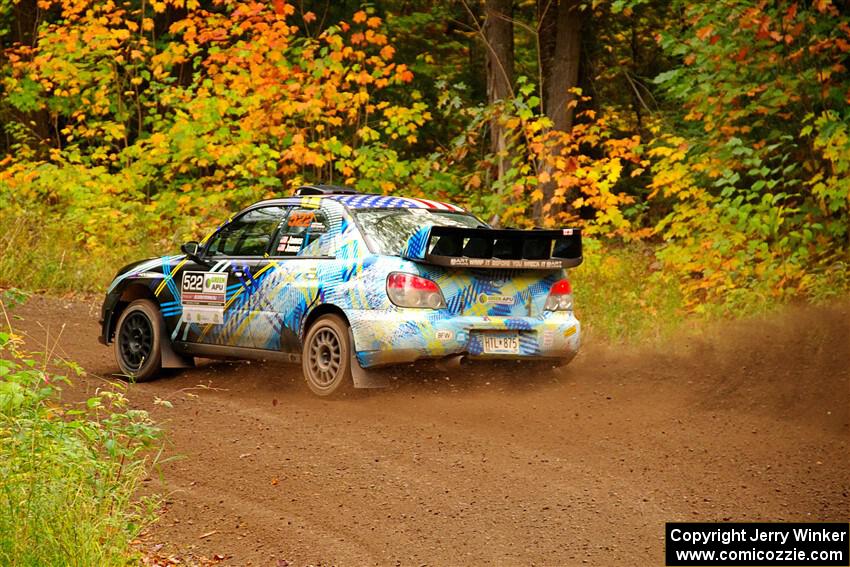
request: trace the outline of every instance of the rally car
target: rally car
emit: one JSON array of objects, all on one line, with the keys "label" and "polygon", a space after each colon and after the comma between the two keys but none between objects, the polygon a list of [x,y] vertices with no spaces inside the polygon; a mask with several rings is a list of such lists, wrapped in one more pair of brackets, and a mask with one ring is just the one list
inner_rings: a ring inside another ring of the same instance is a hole
[{"label": "rally car", "polygon": [[299,188],[294,196],[257,202],[238,213],[202,241],[183,244],[181,254],[140,261],[122,267],[110,285],[102,309],[100,342],[112,345],[120,374],[139,381],[155,378],[162,368],[191,367],[195,357],[276,359],[301,363],[307,385],[317,396],[337,395],[353,387],[376,387],[384,383],[371,368],[432,358],[452,362],[467,359],[516,359],[567,362],[578,352],[581,325],[575,317],[567,269],[582,263],[581,236],[579,229],[539,230],[493,229],[458,206],[430,200],[366,194],[340,187],[313,185]]}]

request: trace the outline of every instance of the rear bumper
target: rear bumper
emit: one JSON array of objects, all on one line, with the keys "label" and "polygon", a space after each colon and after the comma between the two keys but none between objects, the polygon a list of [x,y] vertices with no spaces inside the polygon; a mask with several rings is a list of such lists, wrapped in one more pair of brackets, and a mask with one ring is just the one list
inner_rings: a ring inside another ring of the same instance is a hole
[{"label": "rear bumper", "polygon": [[[422,359],[442,358],[452,355],[462,354],[472,359],[555,359],[568,360],[574,357],[580,345],[580,322],[570,313],[563,312],[549,313],[542,317],[467,317],[447,316],[438,311],[411,309],[402,309],[391,311],[364,310],[349,314],[358,361],[363,368],[412,362]],[[485,354],[482,337],[487,333],[496,331],[515,331],[519,337],[519,352],[514,354]]]}]

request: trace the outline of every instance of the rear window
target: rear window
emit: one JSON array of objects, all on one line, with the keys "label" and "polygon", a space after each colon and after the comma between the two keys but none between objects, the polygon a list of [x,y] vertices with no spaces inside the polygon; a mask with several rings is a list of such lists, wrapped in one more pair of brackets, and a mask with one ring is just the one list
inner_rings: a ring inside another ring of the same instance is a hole
[{"label": "rear window", "polygon": [[462,213],[412,208],[398,208],[394,209],[359,209],[351,212],[358,223],[371,249],[376,253],[388,255],[399,255],[410,237],[421,227],[425,225],[446,226],[466,228],[487,228],[487,225],[472,215]]}]

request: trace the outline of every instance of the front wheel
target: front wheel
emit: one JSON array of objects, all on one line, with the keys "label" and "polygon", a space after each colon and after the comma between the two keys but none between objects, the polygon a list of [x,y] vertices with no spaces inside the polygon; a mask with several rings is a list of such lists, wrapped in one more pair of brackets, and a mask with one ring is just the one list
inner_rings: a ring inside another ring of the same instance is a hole
[{"label": "front wheel", "polygon": [[160,324],[161,316],[159,310],[150,300],[142,299],[131,302],[121,315],[117,324],[114,342],[115,358],[123,375],[132,381],[145,381],[154,378],[161,369],[161,352],[162,328]]},{"label": "front wheel", "polygon": [[350,391],[353,387],[351,368],[351,350],[350,337],[347,323],[339,316],[330,314],[319,317],[309,329],[305,339],[302,360],[303,373],[308,386],[313,393],[321,397],[337,396]]}]

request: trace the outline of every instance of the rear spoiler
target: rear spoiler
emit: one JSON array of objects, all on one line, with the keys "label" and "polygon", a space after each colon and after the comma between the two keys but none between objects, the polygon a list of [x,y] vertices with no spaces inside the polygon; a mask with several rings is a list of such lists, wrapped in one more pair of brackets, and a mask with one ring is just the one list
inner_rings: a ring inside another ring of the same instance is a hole
[{"label": "rear spoiler", "polygon": [[554,230],[530,230],[467,228],[427,225],[420,228],[407,242],[400,256],[410,260],[447,267],[516,269],[560,269],[578,266],[582,261],[581,230],[570,228]]}]

